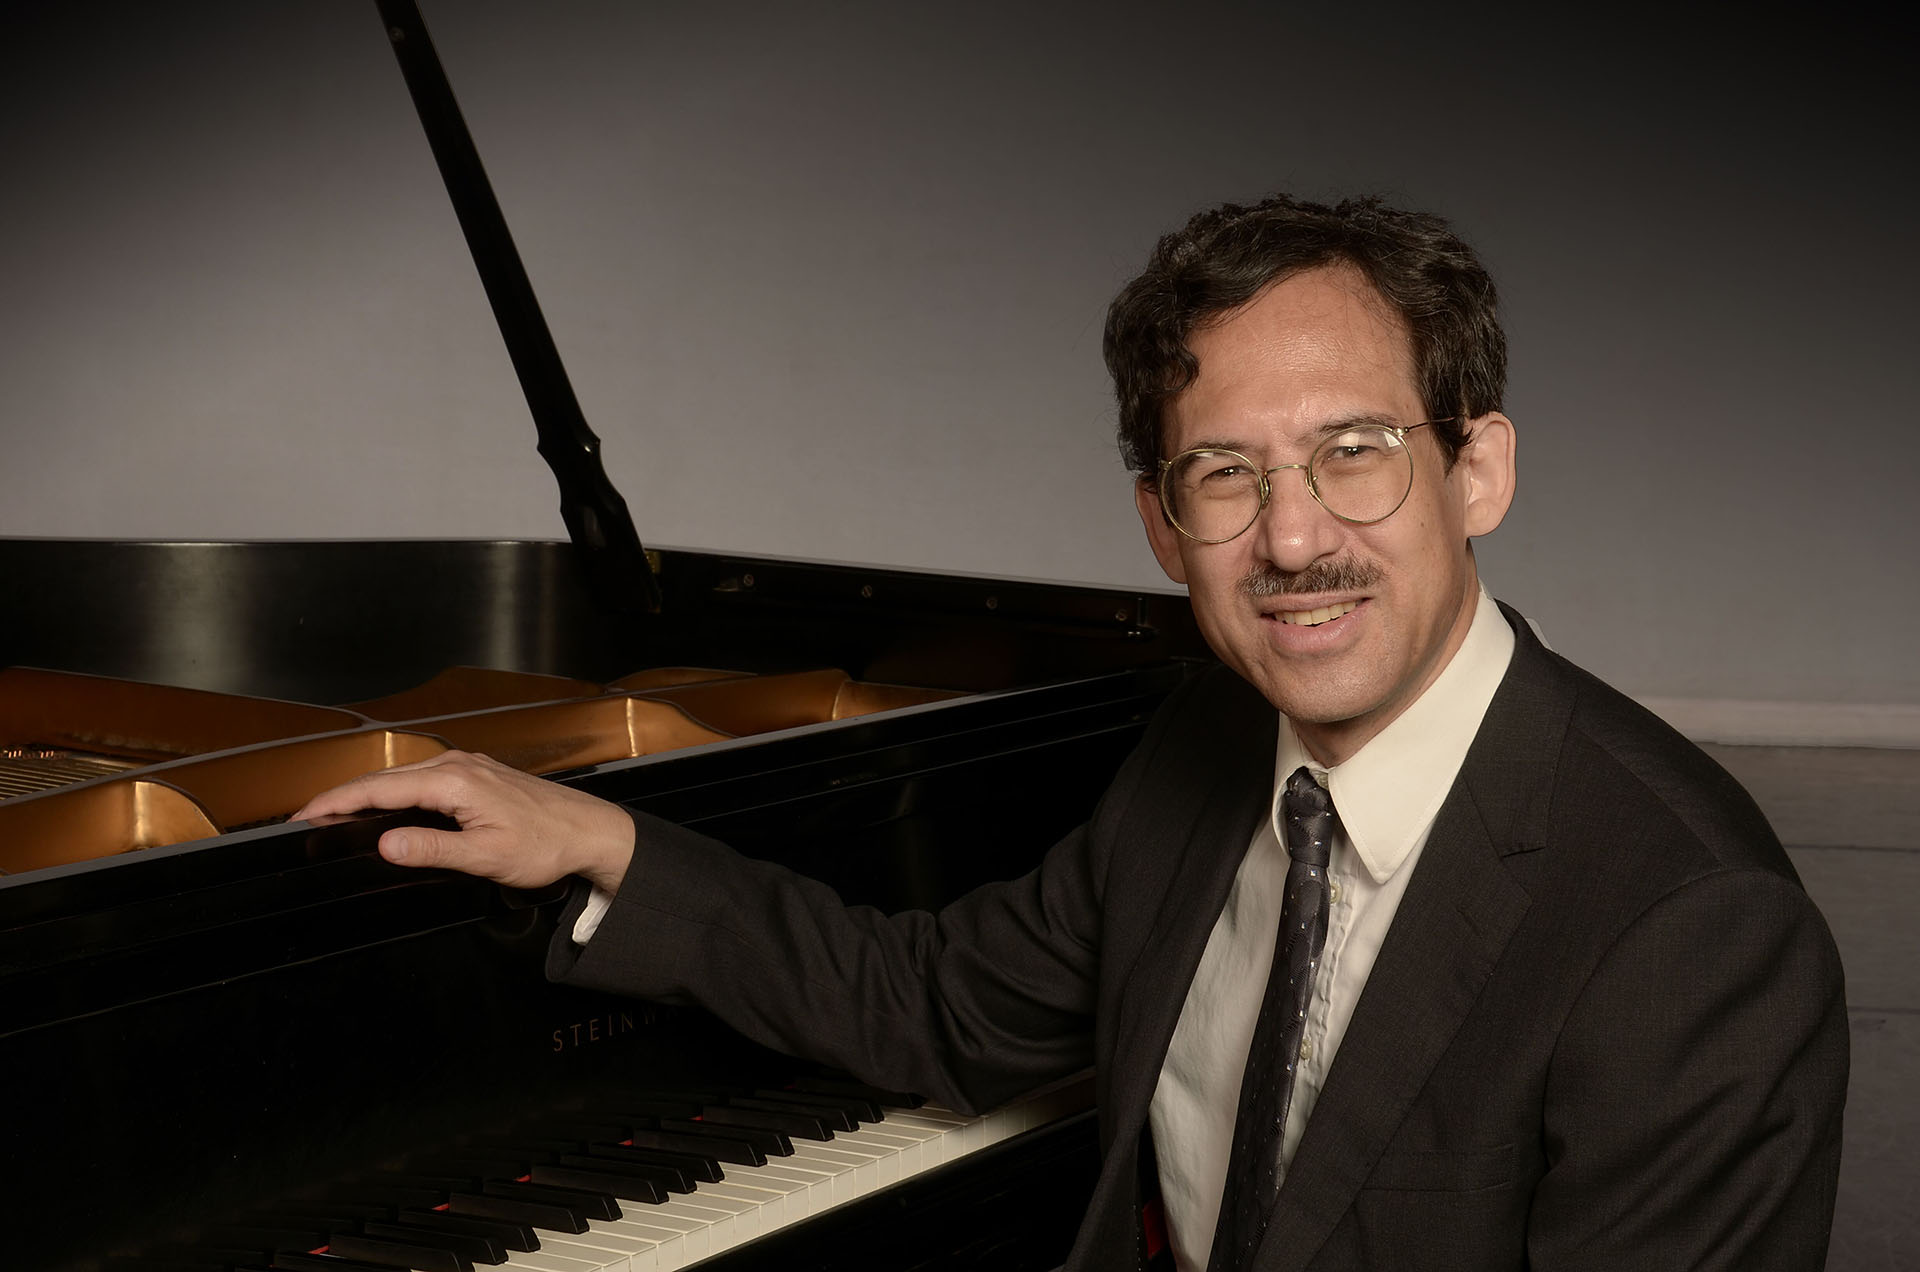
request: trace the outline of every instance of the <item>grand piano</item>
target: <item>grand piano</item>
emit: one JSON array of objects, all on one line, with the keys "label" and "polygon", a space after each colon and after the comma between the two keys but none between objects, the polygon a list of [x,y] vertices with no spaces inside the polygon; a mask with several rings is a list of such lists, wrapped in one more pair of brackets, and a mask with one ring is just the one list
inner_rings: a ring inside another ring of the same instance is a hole
[{"label": "grand piano", "polygon": [[520,894],[465,877],[389,867],[372,846],[405,812],[322,827],[284,822],[309,794],[353,772],[467,746],[602,797],[677,820],[828,881],[851,903],[932,908],[978,883],[1019,873],[1083,816],[1159,701],[1206,656],[1181,597],[697,551],[645,551],[604,475],[416,10],[385,0],[378,6],[456,204],[556,473],[573,542],[199,543],[0,539],[0,1067],[11,1095],[0,1123],[0,1264],[21,1269],[467,1268],[1049,1268],[1062,1259],[1096,1169],[1092,1116],[1072,1085],[973,1119],[755,1048],[700,1011],[619,1000],[545,984],[540,968],[564,890]]}]

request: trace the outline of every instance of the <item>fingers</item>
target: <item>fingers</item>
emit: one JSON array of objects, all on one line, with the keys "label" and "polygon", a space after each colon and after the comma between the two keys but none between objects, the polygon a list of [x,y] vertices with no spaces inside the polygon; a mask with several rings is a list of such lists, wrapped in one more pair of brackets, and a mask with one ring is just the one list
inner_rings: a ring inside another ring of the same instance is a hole
[{"label": "fingers", "polygon": [[459,834],[426,827],[403,827],[388,831],[381,836],[378,846],[382,857],[393,863],[417,867],[460,868],[456,863],[462,856]]},{"label": "fingers", "polygon": [[316,795],[289,817],[290,821],[311,820],[316,817],[377,809],[392,810],[418,807],[452,815],[453,784],[448,780],[453,774],[417,765],[409,765],[367,774]]},{"label": "fingers", "polygon": [[[417,803],[419,794],[439,789],[431,777],[422,786],[417,775],[445,766],[450,760],[495,763],[487,757],[454,751],[449,751],[423,760],[366,773],[313,796],[289,817],[290,822],[376,809],[395,809],[430,806]],[[449,811],[435,806],[434,811]]]},{"label": "fingers", "polygon": [[412,867],[437,866],[479,875],[513,887],[539,887],[574,873],[609,891],[617,891],[633,854],[633,825],[623,810],[577,791],[526,774],[484,756],[449,751],[421,762],[368,774],[312,798],[292,816],[296,821],[372,809],[421,808],[451,816],[461,827],[456,833],[423,827],[399,827],[383,833],[378,849],[387,860]]}]

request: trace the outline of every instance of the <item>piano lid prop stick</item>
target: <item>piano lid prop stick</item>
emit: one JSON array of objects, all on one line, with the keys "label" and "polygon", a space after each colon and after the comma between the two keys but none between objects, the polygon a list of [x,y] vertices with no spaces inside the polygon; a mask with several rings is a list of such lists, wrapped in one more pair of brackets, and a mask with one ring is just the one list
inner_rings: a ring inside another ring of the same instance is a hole
[{"label": "piano lid prop stick", "polygon": [[606,475],[600,456],[600,441],[585,420],[490,183],[414,0],[375,0],[535,421],[540,453],[554,473],[561,491],[561,510],[571,538],[584,560],[598,601],[611,612],[659,611],[660,593],[625,502]]}]

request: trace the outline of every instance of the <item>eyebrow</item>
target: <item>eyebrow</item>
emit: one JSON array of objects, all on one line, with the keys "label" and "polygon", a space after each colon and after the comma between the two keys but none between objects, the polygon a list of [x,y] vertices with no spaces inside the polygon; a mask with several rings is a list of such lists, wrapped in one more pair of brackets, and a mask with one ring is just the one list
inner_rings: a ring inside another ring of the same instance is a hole
[{"label": "eyebrow", "polygon": [[1312,437],[1323,438],[1354,428],[1371,426],[1389,428],[1403,427],[1396,419],[1382,414],[1370,412],[1361,412],[1326,422],[1313,429]]},{"label": "eyebrow", "polygon": [[[1312,428],[1306,435],[1305,440],[1316,443],[1354,428],[1372,426],[1391,428],[1404,427],[1394,417],[1374,412],[1359,412],[1326,421]],[[1251,443],[1245,440],[1227,440],[1218,437],[1194,441],[1185,450],[1224,450],[1244,454]]]}]

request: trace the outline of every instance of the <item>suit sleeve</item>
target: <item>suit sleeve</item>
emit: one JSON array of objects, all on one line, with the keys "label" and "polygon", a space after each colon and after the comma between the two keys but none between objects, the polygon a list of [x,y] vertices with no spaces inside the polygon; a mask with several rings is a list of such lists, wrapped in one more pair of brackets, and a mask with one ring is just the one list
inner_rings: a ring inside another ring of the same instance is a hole
[{"label": "suit sleeve", "polygon": [[580,899],[570,906],[549,953],[548,974],[553,979],[659,1001],[698,1003],[758,1043],[839,1067],[886,1088],[923,1092],[964,1111],[985,1108],[1090,1065],[1105,876],[1113,830],[1165,725],[1164,709],[1104,797],[1092,821],[1053,847],[1036,870],[1018,879],[979,888],[935,914],[913,910],[890,916],[870,908],[845,906],[831,888],[771,863],[747,858],[676,825],[637,813],[634,864],[592,939],[582,948],[566,938]]},{"label": "suit sleeve", "polygon": [[1698,877],[1655,902],[1630,925],[1583,989],[1556,1047],[1545,1092],[1543,1129],[1549,1166],[1535,1193],[1529,1227],[1530,1264],[1537,1269],[1736,1269],[1747,1272],[1819,1269],[1825,1262],[1835,1195],[1847,1070],[1847,1025],[1839,959],[1823,920],[1797,885],[1765,870],[1739,868]]}]

